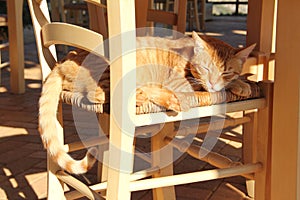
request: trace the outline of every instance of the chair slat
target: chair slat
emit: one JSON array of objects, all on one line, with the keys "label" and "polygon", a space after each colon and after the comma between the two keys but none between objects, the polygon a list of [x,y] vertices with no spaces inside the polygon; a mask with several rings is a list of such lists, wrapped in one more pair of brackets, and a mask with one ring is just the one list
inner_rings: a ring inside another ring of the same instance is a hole
[{"label": "chair slat", "polygon": [[[82,27],[70,24],[58,22],[53,22],[55,23],[50,23],[43,26],[42,28],[43,42],[44,46],[48,47],[55,44],[59,44],[68,45],[83,49],[87,51],[95,53],[102,56],[104,55],[103,39],[102,35],[93,31],[83,28]],[[81,39],[83,38],[87,38],[85,40]]]},{"label": "chair slat", "polygon": [[164,122],[181,121],[181,120],[194,119],[198,118],[211,116],[232,112],[236,112],[240,111],[247,110],[262,108],[266,106],[266,102],[264,98],[259,98],[261,99],[254,99],[250,100],[240,101],[224,104],[220,104],[216,105],[199,107],[193,108],[186,112],[181,112],[177,114],[176,113],[171,111],[169,112],[163,112],[146,114],[136,115],[134,121],[135,125],[138,126],[142,126],[156,124],[160,124],[162,119],[164,119]]}]

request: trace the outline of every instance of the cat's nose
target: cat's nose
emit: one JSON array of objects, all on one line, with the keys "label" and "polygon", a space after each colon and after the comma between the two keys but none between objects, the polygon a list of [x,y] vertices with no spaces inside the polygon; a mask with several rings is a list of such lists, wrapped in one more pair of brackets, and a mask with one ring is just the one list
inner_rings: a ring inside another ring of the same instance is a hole
[{"label": "cat's nose", "polygon": [[215,92],[220,91],[224,88],[223,84],[219,82],[214,83],[216,84],[212,84],[212,88]]},{"label": "cat's nose", "polygon": [[214,85],[214,83],[213,85],[210,81],[208,82],[207,83],[207,90],[210,92],[215,92]]},{"label": "cat's nose", "polygon": [[210,80],[209,80],[207,84],[207,86],[210,92],[215,92],[216,91],[215,88],[215,83]]}]

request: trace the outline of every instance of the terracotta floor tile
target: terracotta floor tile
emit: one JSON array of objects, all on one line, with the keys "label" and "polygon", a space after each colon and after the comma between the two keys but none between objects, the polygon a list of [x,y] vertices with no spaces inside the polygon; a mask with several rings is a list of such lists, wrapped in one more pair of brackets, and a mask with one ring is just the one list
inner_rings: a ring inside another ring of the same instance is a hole
[{"label": "terracotta floor tile", "polygon": [[192,200],[206,200],[211,196],[212,192],[213,191],[209,190],[198,188],[183,186],[176,186],[176,196],[178,200],[183,200],[187,199]]},{"label": "terracotta floor tile", "polygon": [[241,200],[245,198],[247,196],[237,188],[231,184],[225,182],[220,185],[220,186],[209,199],[210,200],[234,200],[232,199],[239,200],[239,199]]}]

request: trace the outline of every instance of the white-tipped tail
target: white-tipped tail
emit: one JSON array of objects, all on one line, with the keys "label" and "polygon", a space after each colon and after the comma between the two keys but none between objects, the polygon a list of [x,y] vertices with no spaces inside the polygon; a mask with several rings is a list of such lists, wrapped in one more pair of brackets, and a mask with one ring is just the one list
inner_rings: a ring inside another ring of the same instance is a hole
[{"label": "white-tipped tail", "polygon": [[96,160],[97,154],[97,149],[93,148],[89,149],[86,155],[83,159],[79,160],[75,160],[64,150],[63,146],[59,141],[59,132],[57,128],[58,124],[57,115],[57,111],[60,98],[60,94],[62,90],[62,77],[59,71],[58,67],[55,67],[43,85],[42,93],[39,102],[39,129],[40,133],[44,146],[47,150],[53,161],[57,163],[60,167],[70,173],[75,174],[80,174],[85,173],[92,167]]}]

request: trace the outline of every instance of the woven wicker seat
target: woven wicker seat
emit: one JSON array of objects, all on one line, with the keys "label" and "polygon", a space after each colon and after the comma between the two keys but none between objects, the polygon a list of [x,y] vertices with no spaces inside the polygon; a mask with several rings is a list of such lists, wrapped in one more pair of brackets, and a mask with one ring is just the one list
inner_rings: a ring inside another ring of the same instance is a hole
[{"label": "woven wicker seat", "polygon": [[[257,98],[261,97],[261,91],[258,83],[254,82],[248,82],[251,86],[251,90],[252,92],[250,97],[243,97],[235,95],[229,91],[223,91],[212,93],[201,91],[196,91],[197,95],[193,93],[187,96],[191,108],[195,107],[208,106],[223,103],[227,103],[231,102],[244,100]],[[93,103],[89,102],[85,94],[78,93],[74,93],[69,91],[63,91],[61,94],[61,98],[63,102],[91,112],[101,113],[105,112],[105,108],[108,108],[108,105],[103,104],[99,103]],[[163,107],[158,105],[150,102],[136,107],[136,114],[143,114],[160,112],[164,112],[167,110]]]}]

